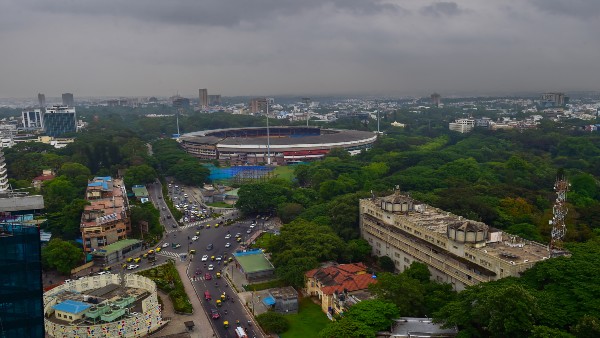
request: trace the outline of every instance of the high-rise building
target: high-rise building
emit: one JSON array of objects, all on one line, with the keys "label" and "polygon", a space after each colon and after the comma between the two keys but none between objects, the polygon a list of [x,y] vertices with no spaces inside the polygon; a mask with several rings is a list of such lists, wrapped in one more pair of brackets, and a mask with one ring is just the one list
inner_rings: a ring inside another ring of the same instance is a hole
[{"label": "high-rise building", "polygon": [[30,110],[22,111],[22,121],[24,129],[43,129],[43,114],[42,109],[34,109]]},{"label": "high-rise building", "polygon": [[77,120],[75,108],[63,106],[53,106],[45,111],[42,118],[42,123],[45,134],[49,136],[56,137],[62,136],[63,134],[75,132],[77,131]]},{"label": "high-rise building", "polygon": [[172,103],[173,107],[178,108],[185,108],[190,106],[190,101],[189,99],[178,96],[177,96],[173,98]]},{"label": "high-rise building", "polygon": [[74,106],[74,101],[73,94],[71,93],[65,93],[63,94],[62,95],[62,102],[63,106],[72,107]]},{"label": "high-rise building", "polygon": [[28,196],[4,193],[0,195],[0,337],[5,338],[44,337],[44,331],[43,292],[41,258],[41,245],[38,221],[34,219],[34,214],[39,214],[44,205],[42,196]]},{"label": "high-rise building", "polygon": [[221,103],[221,95],[219,94],[215,94],[217,95],[208,95],[208,104],[211,106],[216,105],[220,105]]},{"label": "high-rise building", "polygon": [[7,174],[7,170],[4,155],[2,151],[0,149],[0,193],[7,191],[9,187],[8,183]]},{"label": "high-rise building", "polygon": [[441,95],[437,93],[432,93],[430,97],[434,106],[438,108],[441,102]]},{"label": "high-rise building", "polygon": [[542,94],[542,99],[541,97],[542,105],[543,105],[547,107],[561,107],[565,105],[568,101],[568,97],[566,97],[564,93],[560,93],[556,92],[558,93],[546,93]]},{"label": "high-rise building", "polygon": [[207,109],[209,105],[209,102],[207,89],[199,89],[199,104],[201,109]]},{"label": "high-rise building", "polygon": [[38,99],[39,107],[41,108],[45,107],[46,104],[45,95],[46,94],[38,93]]},{"label": "high-rise building", "polygon": [[252,98],[250,102],[250,112],[253,114],[263,113],[266,114],[267,103],[269,102],[267,98]]},{"label": "high-rise building", "polygon": [[127,233],[131,231],[131,225],[128,213],[128,203],[126,195],[125,186],[122,179],[114,179],[111,177],[95,177],[92,181],[88,183],[86,194],[86,199],[90,204],[85,206],[82,214],[80,226],[82,236],[84,251],[89,252],[94,250],[127,238]]}]

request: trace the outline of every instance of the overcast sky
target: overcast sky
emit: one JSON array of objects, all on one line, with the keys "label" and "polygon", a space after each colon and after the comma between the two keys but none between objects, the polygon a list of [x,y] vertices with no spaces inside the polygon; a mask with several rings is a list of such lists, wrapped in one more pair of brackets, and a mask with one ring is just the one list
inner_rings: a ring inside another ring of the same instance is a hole
[{"label": "overcast sky", "polygon": [[34,97],[39,91],[51,97],[72,91],[76,96],[167,96],[177,93],[189,97],[198,95],[198,88],[208,88],[209,94],[236,95],[402,94],[423,95],[436,91],[444,95],[455,93],[491,94],[523,91],[536,92],[551,91],[600,90],[600,0],[467,0],[461,1],[397,0],[0,0],[0,97]]}]

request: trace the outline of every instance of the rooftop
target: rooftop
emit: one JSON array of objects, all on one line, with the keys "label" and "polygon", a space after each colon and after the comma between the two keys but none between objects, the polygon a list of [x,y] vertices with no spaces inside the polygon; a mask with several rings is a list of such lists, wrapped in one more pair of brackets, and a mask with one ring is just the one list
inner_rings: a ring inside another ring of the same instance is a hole
[{"label": "rooftop", "polygon": [[336,292],[340,293],[345,291],[349,292],[367,289],[369,285],[377,282],[367,270],[366,266],[362,263],[353,263],[349,264],[333,265],[315,269],[306,272],[306,276],[309,278],[313,278],[321,283],[322,287],[321,287],[323,294],[332,294]]},{"label": "rooftop", "polygon": [[126,240],[121,240],[111,244],[103,247],[93,252],[94,255],[108,255],[112,253],[123,249],[127,247],[141,242],[140,240],[134,239],[124,239]]},{"label": "rooftop", "polygon": [[149,194],[145,186],[143,185],[137,185],[132,187],[132,190],[136,197],[140,198],[141,197],[148,197],[149,195]]},{"label": "rooftop", "polygon": [[253,250],[255,251],[239,252],[233,253],[233,255],[238,262],[246,273],[250,273],[273,269],[273,266],[265,256],[262,250]]},{"label": "rooftop", "polygon": [[91,305],[87,303],[77,301],[73,300],[66,300],[62,302],[53,306],[53,308],[57,311],[67,312],[70,313],[74,314],[78,314],[86,310],[91,307]]},{"label": "rooftop", "polygon": [[422,318],[402,317],[397,319],[393,325],[393,329],[390,337],[398,338],[403,337],[455,337],[458,333],[457,328],[443,329],[439,325],[434,323],[428,318]]}]

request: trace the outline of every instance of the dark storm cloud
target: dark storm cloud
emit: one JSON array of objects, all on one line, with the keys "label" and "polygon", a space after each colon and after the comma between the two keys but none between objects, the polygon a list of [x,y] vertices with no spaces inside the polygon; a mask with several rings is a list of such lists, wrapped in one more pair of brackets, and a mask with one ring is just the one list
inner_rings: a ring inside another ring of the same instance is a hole
[{"label": "dark storm cloud", "polygon": [[346,11],[355,15],[372,15],[384,12],[394,12],[400,10],[400,6],[380,0],[276,0],[250,0],[244,1],[222,0],[201,1],[195,0],[106,0],[102,1],[92,0],[86,0],[68,1],[64,0],[48,1],[30,1],[31,8],[42,11],[60,14],[68,13],[77,15],[130,17],[140,20],[173,24],[183,24],[232,27],[245,23],[263,23],[282,17],[298,16],[307,11],[330,7],[336,10]]},{"label": "dark storm cloud", "polygon": [[435,16],[433,17],[446,16],[453,16],[461,14],[462,12],[457,3],[453,2],[437,2],[430,5],[423,7],[420,12],[424,15]]},{"label": "dark storm cloud", "polygon": [[600,17],[600,1],[596,0],[532,0],[532,2],[536,7],[545,12],[560,16],[569,16],[584,19],[595,19]]}]

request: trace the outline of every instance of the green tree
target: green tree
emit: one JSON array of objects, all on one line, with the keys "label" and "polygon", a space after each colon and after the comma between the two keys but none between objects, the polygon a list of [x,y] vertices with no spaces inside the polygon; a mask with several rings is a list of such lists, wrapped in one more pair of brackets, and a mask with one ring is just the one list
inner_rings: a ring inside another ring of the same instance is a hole
[{"label": "green tree", "polygon": [[63,206],[69,203],[75,198],[77,197],[78,193],[77,188],[64,176],[60,176],[58,177],[46,182],[43,186],[42,190],[42,194],[44,197],[45,207],[48,212],[53,212],[62,210]]},{"label": "green tree", "polygon": [[143,185],[154,182],[157,176],[156,172],[153,168],[146,164],[141,165],[129,167],[126,172],[124,178],[124,182],[126,187],[131,187],[134,185]]},{"label": "green tree", "polygon": [[368,258],[371,253],[372,248],[368,241],[361,239],[354,239],[347,242],[346,251],[345,249],[344,257],[345,261],[350,262],[360,262]]},{"label": "green tree", "polygon": [[338,338],[342,337],[347,338],[368,338],[375,337],[375,331],[365,324],[361,322],[344,318],[342,319],[331,323],[322,330],[318,335],[322,338]]},{"label": "green tree", "polygon": [[394,272],[395,270],[395,265],[393,260],[388,256],[380,256],[378,259],[379,266],[385,271],[390,272]]},{"label": "green tree", "polygon": [[281,219],[283,223],[288,223],[295,219],[297,216],[301,214],[304,209],[302,205],[297,203],[285,203],[278,206],[277,213],[278,215]]},{"label": "green tree", "polygon": [[256,317],[257,321],[264,331],[268,333],[273,333],[277,334],[282,333],[288,330],[290,325],[288,319],[284,315],[272,311],[268,311],[259,315]]},{"label": "green tree", "polygon": [[246,214],[254,214],[267,212],[275,209],[280,205],[288,201],[288,197],[291,193],[289,188],[280,185],[267,182],[263,183],[246,184],[241,187],[238,192],[238,200],[236,204],[236,207]]},{"label": "green tree", "polygon": [[425,290],[422,284],[417,280],[409,277],[403,274],[396,274],[384,272],[377,276],[377,283],[369,285],[369,290],[379,299],[389,300],[395,304],[398,308],[401,316],[417,316],[423,313],[425,301]]},{"label": "green tree", "polygon": [[42,262],[45,267],[49,268],[53,268],[65,275],[70,274],[71,270],[77,266],[83,263],[83,250],[72,243],[55,238],[50,241],[42,250]]},{"label": "green tree", "polygon": [[579,321],[576,326],[572,328],[572,332],[578,338],[587,338],[600,337],[600,320],[596,317],[585,314]]},{"label": "green tree", "polygon": [[80,163],[70,162],[65,162],[60,168],[57,175],[62,175],[66,176],[70,180],[74,179],[78,176],[82,175],[88,177],[91,175],[90,169]]},{"label": "green tree", "polygon": [[364,323],[376,332],[385,330],[389,328],[394,319],[398,318],[400,314],[397,307],[392,303],[387,301],[376,299],[365,300],[358,303],[349,308],[349,309],[344,315],[344,317],[359,322]]},{"label": "green tree", "polygon": [[[534,326],[530,336],[532,338],[574,338],[576,337],[566,332],[564,332],[559,329],[552,328],[545,326]],[[588,337],[598,337],[596,335]]]}]

